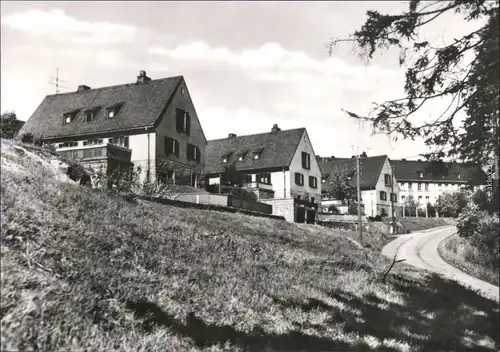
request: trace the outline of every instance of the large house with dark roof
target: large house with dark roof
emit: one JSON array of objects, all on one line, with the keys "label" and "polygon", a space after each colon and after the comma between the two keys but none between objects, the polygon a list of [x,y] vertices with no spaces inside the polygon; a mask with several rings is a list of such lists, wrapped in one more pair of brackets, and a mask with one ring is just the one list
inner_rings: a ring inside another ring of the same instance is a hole
[{"label": "large house with dark roof", "polygon": [[41,138],[45,144],[55,144],[57,151],[90,166],[108,168],[117,159],[123,164],[131,163],[142,170],[140,179],[144,179],[195,185],[197,176],[203,172],[205,164],[205,149],[207,141],[183,77],[179,76],[153,80],[148,77],[145,71],[141,71],[136,82],[93,89],[84,85],[79,86],[77,91],[46,96],[42,102],[23,127],[19,134],[30,132]]},{"label": "large house with dark roof", "polygon": [[[383,211],[390,217],[394,207],[394,216],[399,216],[399,187],[396,180],[396,177],[392,174],[388,156],[384,155],[368,157],[363,153],[360,157],[359,163],[360,167],[360,184],[362,205],[364,209],[364,215],[369,216],[381,215]],[[352,158],[324,158],[318,157],[322,174],[322,182],[325,186],[329,181],[334,171],[346,171],[346,175],[350,178],[350,182],[356,186],[356,163],[354,155]],[[332,205],[338,206],[340,200],[333,199],[323,196],[321,206],[324,212],[328,212]]]},{"label": "large house with dark roof", "polygon": [[456,192],[463,188],[468,188],[485,184],[486,178],[485,174],[480,167],[474,165],[455,162],[431,162],[419,160],[410,160],[403,159],[399,160],[390,160],[390,162],[395,168],[395,175],[400,187],[400,200],[403,204],[409,197],[414,199],[421,208],[428,203],[434,204],[438,197],[445,192]]},{"label": "large house with dark roof", "polygon": [[241,175],[244,187],[256,193],[260,201],[273,205],[273,214],[283,216],[290,221],[304,222],[307,218],[311,223],[315,218],[317,208],[321,201],[321,174],[310,139],[305,128],[282,130],[276,124],[269,132],[251,135],[237,136],[231,133],[227,138],[208,141],[206,149],[205,170],[209,185],[220,184],[224,177],[225,167],[234,163],[237,172]]}]

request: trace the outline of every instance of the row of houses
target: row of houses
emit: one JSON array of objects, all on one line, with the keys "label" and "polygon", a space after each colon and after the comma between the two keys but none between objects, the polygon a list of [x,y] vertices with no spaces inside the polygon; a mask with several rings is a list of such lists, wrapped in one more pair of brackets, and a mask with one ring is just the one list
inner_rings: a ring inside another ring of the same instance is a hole
[{"label": "row of houses", "polygon": [[[76,91],[46,96],[19,133],[31,133],[41,138],[44,144],[54,144],[58,152],[94,168],[103,168],[109,172],[116,168],[141,167],[141,180],[181,184],[197,187],[202,180],[205,185],[221,183],[227,165],[235,165],[242,178],[243,187],[256,193],[259,201],[273,206],[273,214],[283,216],[290,221],[302,221],[314,218],[317,212],[328,205],[329,199],[322,198],[322,186],[336,167],[353,167],[354,158],[325,158],[317,157],[305,128],[282,130],[275,124],[269,130],[259,134],[240,136],[230,133],[226,139],[207,140],[183,76],[152,80],[142,70],[134,83],[92,89],[81,84]],[[388,214],[392,207],[397,207],[407,197],[412,196],[431,202],[444,190],[460,188],[471,180],[470,167],[460,164],[452,164],[452,172],[440,178],[421,161],[390,160],[386,155],[369,157],[364,154],[360,163],[362,198],[366,215],[377,215],[385,208]],[[390,173],[394,164],[395,174]]]}]

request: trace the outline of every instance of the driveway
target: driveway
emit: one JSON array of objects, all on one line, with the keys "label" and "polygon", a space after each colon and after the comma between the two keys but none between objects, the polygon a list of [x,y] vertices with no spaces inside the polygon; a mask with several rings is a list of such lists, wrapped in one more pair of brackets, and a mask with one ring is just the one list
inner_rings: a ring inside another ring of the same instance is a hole
[{"label": "driveway", "polygon": [[401,235],[396,239],[385,246],[382,250],[382,254],[392,259],[396,253],[396,259],[406,259],[405,263],[413,266],[440,274],[444,277],[454,280],[464,286],[469,287],[483,296],[493,300],[499,301],[499,287],[475,278],[465,273],[445,262],[440,256],[437,248],[439,243],[446,238],[456,233],[456,226],[447,226],[424,232]]}]

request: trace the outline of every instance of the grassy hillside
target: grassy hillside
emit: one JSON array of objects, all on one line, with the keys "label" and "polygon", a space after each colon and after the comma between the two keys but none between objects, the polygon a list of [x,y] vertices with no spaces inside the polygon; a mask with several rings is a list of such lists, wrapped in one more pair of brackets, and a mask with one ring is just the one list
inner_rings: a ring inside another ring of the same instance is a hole
[{"label": "grassy hillside", "polygon": [[440,243],[438,247],[439,254],[445,261],[472,276],[490,283],[499,287],[499,273],[498,260],[496,263],[492,263],[491,258],[485,253],[479,249],[473,246],[464,238],[459,237],[457,233],[447,238]]},{"label": "grassy hillside", "polygon": [[281,221],[240,215],[170,207],[147,202],[129,203],[123,198],[67,182],[50,168],[50,164],[39,160],[26,151],[18,152],[2,141],[1,227],[1,350],[92,351],[396,351],[464,350],[467,346],[477,351],[498,350],[498,305],[450,281],[399,264],[384,284],[372,272],[380,273],[389,265],[389,261],[372,251],[369,265],[362,250],[339,233],[316,226],[299,226]]},{"label": "grassy hillside", "polygon": [[405,217],[397,220],[402,226],[404,230],[408,230],[411,232],[416,232],[438,227],[457,224],[456,223],[455,219],[447,218],[432,218],[418,217],[420,218],[412,217]]}]

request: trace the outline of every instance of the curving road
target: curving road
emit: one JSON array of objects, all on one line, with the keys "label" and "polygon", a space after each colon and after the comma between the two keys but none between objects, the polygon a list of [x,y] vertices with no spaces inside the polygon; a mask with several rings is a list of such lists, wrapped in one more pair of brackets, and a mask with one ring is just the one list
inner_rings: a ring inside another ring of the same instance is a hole
[{"label": "curving road", "polygon": [[476,291],[483,296],[493,300],[499,301],[499,287],[475,278],[465,273],[445,262],[440,256],[437,248],[439,243],[456,232],[456,226],[447,226],[428,230],[424,232],[403,235],[399,235],[397,239],[387,244],[382,250],[382,254],[392,259],[396,254],[396,259],[406,259],[405,263],[440,274],[445,277],[456,281],[462,285],[470,288]]}]

